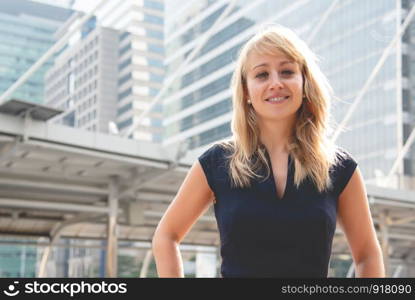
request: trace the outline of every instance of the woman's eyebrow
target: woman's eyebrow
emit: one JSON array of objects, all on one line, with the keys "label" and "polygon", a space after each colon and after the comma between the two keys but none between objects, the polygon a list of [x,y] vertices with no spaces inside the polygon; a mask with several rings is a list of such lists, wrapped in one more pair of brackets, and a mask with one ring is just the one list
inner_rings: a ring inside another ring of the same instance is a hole
[{"label": "woman's eyebrow", "polygon": [[265,66],[269,65],[267,63],[264,63],[257,65],[251,69],[254,70],[256,68],[264,66]]},{"label": "woman's eyebrow", "polygon": [[280,66],[286,64],[293,64],[296,62],[292,61],[284,61],[280,63]]},{"label": "woman's eyebrow", "polygon": [[[280,62],[280,66],[284,65],[285,64],[292,64],[296,63],[293,61],[288,60]],[[268,66],[268,63],[262,63],[258,65],[257,65],[251,69],[254,70],[256,68],[264,66]]]}]

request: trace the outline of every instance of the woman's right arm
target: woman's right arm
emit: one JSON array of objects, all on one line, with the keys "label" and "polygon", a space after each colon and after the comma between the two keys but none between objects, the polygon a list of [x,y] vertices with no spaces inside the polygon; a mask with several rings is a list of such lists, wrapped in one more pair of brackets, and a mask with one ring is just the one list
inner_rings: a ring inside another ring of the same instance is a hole
[{"label": "woman's right arm", "polygon": [[199,161],[196,161],[190,169],[179,190],[176,196],[159,222],[152,241],[152,249],[156,264],[159,277],[184,277],[182,258],[179,249],[179,244],[197,220],[207,209],[213,202],[213,193],[208,183]]}]

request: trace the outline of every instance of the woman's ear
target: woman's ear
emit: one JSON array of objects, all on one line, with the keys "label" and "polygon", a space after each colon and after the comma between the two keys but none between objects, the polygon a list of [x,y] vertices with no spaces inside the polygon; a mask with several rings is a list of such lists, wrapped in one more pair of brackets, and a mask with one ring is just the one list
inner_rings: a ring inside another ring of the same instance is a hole
[{"label": "woman's ear", "polygon": [[306,75],[305,77],[303,73],[302,75],[303,83],[302,88],[302,92],[303,98],[307,98],[307,92],[306,94],[308,83],[306,77]]},{"label": "woman's ear", "polygon": [[243,97],[244,101],[248,101],[246,100],[250,99],[249,93],[247,88],[245,80],[242,80],[243,93]]}]

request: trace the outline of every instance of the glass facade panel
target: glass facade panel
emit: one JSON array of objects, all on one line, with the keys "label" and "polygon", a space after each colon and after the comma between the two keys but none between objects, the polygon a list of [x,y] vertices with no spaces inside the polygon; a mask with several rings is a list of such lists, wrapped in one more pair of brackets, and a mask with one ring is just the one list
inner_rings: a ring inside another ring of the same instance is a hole
[{"label": "glass facade panel", "polygon": [[133,122],[132,118],[130,118],[124,121],[120,122],[117,123],[117,125],[119,130],[121,130],[133,124]]},{"label": "glass facade panel", "polygon": [[181,98],[178,102],[174,102],[167,106],[167,113],[172,114],[178,112],[195,104],[205,100],[210,97],[228,88],[230,83],[231,78],[231,74],[227,74],[197,90],[192,92]]},{"label": "glass facade panel", "polygon": [[[0,2],[0,38],[1,42],[0,49],[0,93],[4,92],[37,61],[55,42],[53,35],[56,30],[70,17],[73,12],[72,10],[26,1],[20,1],[4,0]],[[43,103],[44,83],[44,77],[47,71],[51,66],[53,58],[44,63],[23,85],[22,84],[10,98],[16,98],[27,101],[34,102]]]},{"label": "glass facade panel", "polygon": [[117,110],[117,114],[120,115],[121,115],[126,112],[130,110],[133,107],[131,102],[126,104],[125,105]]}]

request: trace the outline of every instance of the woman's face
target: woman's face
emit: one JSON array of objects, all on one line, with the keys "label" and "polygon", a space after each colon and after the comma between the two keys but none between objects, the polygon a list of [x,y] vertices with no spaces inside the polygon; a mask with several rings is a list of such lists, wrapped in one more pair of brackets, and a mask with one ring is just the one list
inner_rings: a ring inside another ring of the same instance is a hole
[{"label": "woman's face", "polygon": [[247,99],[244,101],[250,100],[258,118],[273,120],[293,119],[301,105],[303,97],[303,79],[299,65],[280,52],[275,55],[260,55],[252,51],[248,56],[246,80],[247,87]]}]

